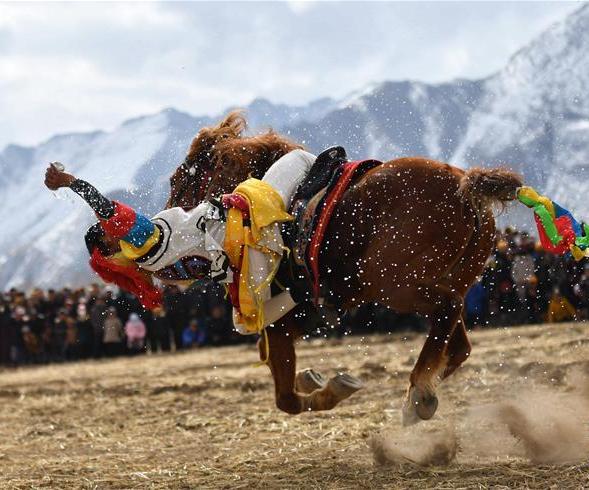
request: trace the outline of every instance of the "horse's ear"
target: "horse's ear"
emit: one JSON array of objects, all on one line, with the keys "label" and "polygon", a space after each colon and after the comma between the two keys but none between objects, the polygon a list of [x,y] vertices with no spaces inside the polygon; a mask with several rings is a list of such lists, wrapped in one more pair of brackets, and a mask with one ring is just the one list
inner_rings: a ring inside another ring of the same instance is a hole
[{"label": "horse's ear", "polygon": [[236,138],[240,137],[247,127],[247,123],[244,114],[244,110],[234,110],[229,113],[225,118],[217,127],[222,136],[227,137],[232,137]]}]

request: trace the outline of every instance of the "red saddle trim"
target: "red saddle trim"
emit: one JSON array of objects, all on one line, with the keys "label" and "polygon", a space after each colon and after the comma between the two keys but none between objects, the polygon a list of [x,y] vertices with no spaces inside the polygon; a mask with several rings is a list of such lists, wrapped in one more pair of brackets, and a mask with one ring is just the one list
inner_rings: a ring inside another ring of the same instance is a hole
[{"label": "red saddle trim", "polygon": [[382,162],[370,159],[350,162],[343,164],[343,171],[337,182],[333,187],[325,199],[321,212],[307,251],[307,255],[308,263],[312,273],[313,288],[315,303],[317,304],[320,293],[320,274],[319,253],[324,240],[325,232],[334,211],[342,196],[347,189],[358,170],[365,172],[374,167],[381,164]]}]

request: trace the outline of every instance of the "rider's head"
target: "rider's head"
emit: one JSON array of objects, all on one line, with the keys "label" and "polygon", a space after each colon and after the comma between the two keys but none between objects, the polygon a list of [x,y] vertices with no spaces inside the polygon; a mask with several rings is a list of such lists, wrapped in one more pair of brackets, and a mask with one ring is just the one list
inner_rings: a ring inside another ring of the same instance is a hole
[{"label": "rider's head", "polygon": [[121,288],[134,294],[140,301],[145,308],[150,309],[162,304],[162,294],[154,285],[150,275],[140,269],[134,261],[127,258],[121,253],[121,248],[118,239],[104,231],[100,223],[96,223],[89,228],[85,236],[86,245],[90,255],[90,266],[105,282],[115,284]]},{"label": "rider's head", "polygon": [[91,256],[96,248],[104,256],[108,256],[112,255],[120,250],[119,240],[111,236],[105,232],[99,223],[96,223],[90,227],[86,233],[85,238],[85,242],[89,253]]}]

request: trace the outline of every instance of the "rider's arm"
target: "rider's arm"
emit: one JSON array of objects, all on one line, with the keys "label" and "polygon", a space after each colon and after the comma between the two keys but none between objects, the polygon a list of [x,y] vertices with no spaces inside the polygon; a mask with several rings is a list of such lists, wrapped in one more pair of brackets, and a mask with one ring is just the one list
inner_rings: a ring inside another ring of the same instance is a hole
[{"label": "rider's arm", "polygon": [[112,217],[115,211],[115,203],[105,197],[93,186],[84,180],[76,179],[70,184],[70,188],[87,202],[99,218],[104,219],[108,219]]},{"label": "rider's arm", "polygon": [[588,248],[589,248],[589,224],[583,222],[582,227],[583,231],[583,235],[577,237],[575,243],[576,245],[584,250]]},{"label": "rider's arm", "polygon": [[52,166],[48,166],[45,177],[45,183],[49,189],[55,190],[61,187],[69,187],[86,201],[99,218],[101,228],[109,235],[119,240],[120,247],[124,255],[131,260],[140,260],[157,252],[157,248],[161,245],[161,230],[147,217],[137,212],[130,207],[119,202],[110,200],[104,196],[92,185]]},{"label": "rider's arm", "polygon": [[70,188],[85,200],[100,219],[101,227],[110,235],[126,243],[129,247],[122,244],[123,251],[127,256],[129,251],[132,259],[136,259],[147,253],[156,242],[159,237],[159,230],[147,217],[137,212],[132,208],[117,201],[112,201],[103,196],[98,190],[86,181],[77,179],[70,184]]}]

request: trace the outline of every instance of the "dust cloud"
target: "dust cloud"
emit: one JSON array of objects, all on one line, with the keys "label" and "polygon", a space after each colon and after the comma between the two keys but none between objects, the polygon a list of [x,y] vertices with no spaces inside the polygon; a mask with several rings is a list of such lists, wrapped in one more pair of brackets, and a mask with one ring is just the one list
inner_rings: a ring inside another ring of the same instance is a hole
[{"label": "dust cloud", "polygon": [[458,444],[455,432],[450,428],[437,432],[425,432],[416,428],[405,431],[404,435],[400,438],[390,433],[383,432],[372,437],[369,442],[374,458],[375,463],[380,466],[409,464],[421,466],[447,466],[456,458]]},{"label": "dust cloud", "polygon": [[578,463],[589,459],[589,379],[586,373],[574,371],[567,378],[566,391],[557,391],[544,387],[535,387],[495,403],[476,406],[469,409],[462,418],[456,418],[444,427],[433,431],[424,428],[428,422],[396,431],[389,430],[373,436],[369,442],[375,464],[380,466],[389,465],[447,466],[456,460],[460,463],[522,459],[534,464]]}]

